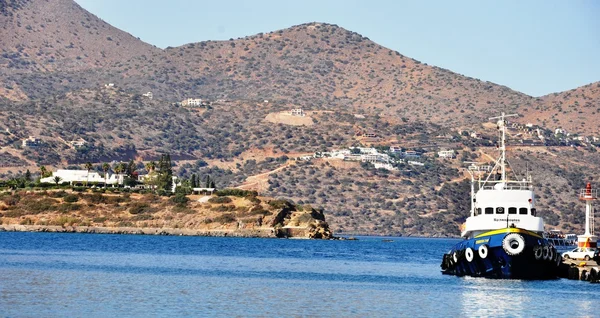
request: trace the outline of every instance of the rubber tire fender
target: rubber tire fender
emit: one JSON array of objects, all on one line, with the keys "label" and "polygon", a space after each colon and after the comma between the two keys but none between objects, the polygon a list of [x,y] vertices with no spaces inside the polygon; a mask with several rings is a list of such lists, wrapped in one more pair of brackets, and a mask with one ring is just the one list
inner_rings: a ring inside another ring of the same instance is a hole
[{"label": "rubber tire fender", "polygon": [[543,250],[542,246],[538,246],[540,245],[536,246],[535,246],[533,250],[535,260],[541,260],[543,256]]},{"label": "rubber tire fender", "polygon": [[483,259],[487,258],[489,252],[489,248],[488,247],[486,244],[481,244],[478,249],[478,253],[480,258]]},{"label": "rubber tire fender", "polygon": [[474,253],[473,249],[469,247],[468,246],[465,250],[465,256],[466,260],[470,263],[473,261],[475,256]]},{"label": "rubber tire fender", "polygon": [[525,249],[525,241],[522,235],[515,233],[508,233],[504,238],[502,242],[502,246],[505,251],[508,255],[515,256],[521,254]]}]

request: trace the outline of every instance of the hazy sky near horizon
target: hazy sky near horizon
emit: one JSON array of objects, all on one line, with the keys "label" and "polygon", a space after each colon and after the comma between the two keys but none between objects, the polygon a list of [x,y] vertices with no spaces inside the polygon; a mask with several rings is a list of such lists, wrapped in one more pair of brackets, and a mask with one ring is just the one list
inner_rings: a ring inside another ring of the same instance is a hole
[{"label": "hazy sky near horizon", "polygon": [[600,1],[586,0],[561,1],[553,0],[455,1],[311,0],[295,1],[257,0],[249,1],[237,0],[205,1],[183,0],[74,0],[81,6],[110,24],[135,36],[144,41],[162,48],[209,40],[225,40],[274,31],[309,22],[324,22],[334,24],[367,37],[379,44],[425,63],[445,68],[457,73],[506,86],[533,96],[538,96],[571,89],[600,80]]}]

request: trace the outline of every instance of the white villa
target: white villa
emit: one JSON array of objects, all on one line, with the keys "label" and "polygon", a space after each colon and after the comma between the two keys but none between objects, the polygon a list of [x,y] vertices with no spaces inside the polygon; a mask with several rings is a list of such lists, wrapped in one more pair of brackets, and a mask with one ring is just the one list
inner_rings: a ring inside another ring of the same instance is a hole
[{"label": "white villa", "polygon": [[145,97],[146,97],[151,100],[153,99],[153,94],[152,92],[148,92],[141,95]]},{"label": "white villa", "polygon": [[[156,185],[150,184],[148,184],[151,178],[152,179],[156,179],[157,175],[155,174],[143,174],[145,175],[140,174],[137,181],[141,183],[141,184],[136,187],[141,188],[148,189],[152,189],[156,188]],[[181,182],[179,182],[177,177],[176,176],[172,176],[172,181],[171,192],[175,194],[176,188],[177,186],[181,185]]]},{"label": "white villa", "polygon": [[41,140],[36,138],[32,136],[29,136],[29,137],[23,140],[22,141],[22,146],[25,147],[36,147],[41,145]]},{"label": "white villa", "polygon": [[201,106],[202,104],[202,99],[196,98],[198,99],[189,98],[187,99],[182,101],[181,104],[183,106],[190,106],[188,107],[197,106]]},{"label": "white villa", "polygon": [[304,117],[305,115],[305,114],[302,108],[295,108],[290,111],[290,115],[295,116]]},{"label": "white villa", "polygon": [[401,153],[402,151],[402,147],[400,146],[390,146],[389,151],[392,153]]},{"label": "white villa", "polygon": [[350,147],[349,149],[333,150],[330,152],[323,152],[317,153],[313,156],[308,157],[302,160],[308,160],[313,157],[316,158],[334,158],[346,161],[357,161],[373,163],[376,168],[383,168],[389,170],[397,170],[392,165],[394,161],[388,154],[380,153],[376,148],[356,147]]},{"label": "white villa", "polygon": [[70,141],[69,144],[74,148],[78,148],[84,146],[87,142],[82,138],[78,138],[80,139]]},{"label": "white villa", "polygon": [[373,164],[376,169],[380,169],[380,168],[388,170],[397,170],[396,166],[395,168],[391,163],[384,163],[376,162]]},{"label": "white villa", "polygon": [[443,158],[452,159],[456,157],[456,154],[454,150],[442,150],[438,152],[438,156],[441,158]]},{"label": "white villa", "polygon": [[52,176],[40,179],[40,183],[55,183],[54,178],[57,176],[61,178],[60,184],[67,182],[72,185],[78,183],[92,183],[112,185],[123,185],[124,179],[124,174],[116,174],[108,175],[106,179],[101,173],[84,170],[74,170],[58,169],[57,171],[52,173]]}]

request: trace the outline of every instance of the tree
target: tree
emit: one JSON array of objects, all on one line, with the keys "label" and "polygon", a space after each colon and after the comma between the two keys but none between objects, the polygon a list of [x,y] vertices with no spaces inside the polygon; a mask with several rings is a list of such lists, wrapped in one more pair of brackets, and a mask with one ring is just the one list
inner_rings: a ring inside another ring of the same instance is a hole
[{"label": "tree", "polygon": [[123,165],[123,163],[117,163],[119,164],[115,164],[115,167],[114,165],[113,169],[116,174],[120,174],[124,172]]},{"label": "tree", "polygon": [[156,168],[156,163],[153,161],[149,161],[151,162],[148,162],[145,166],[146,169],[149,174],[155,170]]},{"label": "tree", "polygon": [[194,188],[198,187],[197,183],[197,179],[195,178],[197,178],[195,174],[192,174],[191,177],[190,184],[192,188]]},{"label": "tree", "polygon": [[41,178],[42,178],[46,177],[48,172],[46,167],[42,165],[41,167],[40,165]]},{"label": "tree", "polygon": [[211,179],[210,181],[210,175],[207,175],[206,177],[205,188],[210,188],[211,182],[210,184]]},{"label": "tree", "polygon": [[57,187],[62,180],[62,178],[58,176],[55,176],[53,179],[53,180],[55,183]]},{"label": "tree", "polygon": [[86,188],[89,182],[89,173],[91,169],[92,171],[93,167],[93,166],[91,162],[86,162],[84,166],[87,171],[86,180]]},{"label": "tree", "polygon": [[105,188],[107,187],[107,183],[108,171],[110,169],[110,165],[108,163],[104,163],[102,166],[102,170],[104,171],[105,182],[104,186]]},{"label": "tree", "polygon": [[29,169],[27,169],[25,175],[25,179],[27,182],[31,182],[32,181],[31,174],[31,173]]},{"label": "tree", "polygon": [[132,158],[127,166],[126,171],[127,176],[131,178],[134,174],[136,170],[136,165],[133,159]]},{"label": "tree", "polygon": [[172,163],[169,154],[165,154],[161,156],[158,164],[158,168],[157,185],[158,189],[161,189],[166,191],[170,191],[173,183],[172,176],[173,178]]}]

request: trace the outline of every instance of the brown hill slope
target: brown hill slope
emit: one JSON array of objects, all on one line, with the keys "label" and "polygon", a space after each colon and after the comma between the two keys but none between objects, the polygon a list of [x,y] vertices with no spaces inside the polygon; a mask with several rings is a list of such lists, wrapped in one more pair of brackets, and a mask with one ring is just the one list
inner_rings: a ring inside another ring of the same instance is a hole
[{"label": "brown hill slope", "polygon": [[596,82],[564,92],[550,94],[539,98],[540,105],[530,112],[524,112],[525,119],[537,124],[564,129],[571,133],[577,133],[596,136],[600,134],[600,127],[597,123],[600,113],[600,82]]},{"label": "brown hill slope", "polygon": [[385,116],[392,121],[399,121],[401,117],[444,123],[462,122],[483,117],[504,109],[509,111],[533,103],[533,98],[498,85],[470,78],[439,68],[430,66],[383,47],[358,34],[334,25],[319,23],[310,23],[277,31],[234,40],[194,43],[175,48],[166,48],[164,57],[137,57],[125,63],[115,71],[125,78],[136,78],[140,83],[150,78],[156,81],[167,83],[174,90],[163,97],[181,99],[192,94],[214,98],[245,99],[268,99],[312,109],[342,109]]},{"label": "brown hill slope", "polygon": [[[0,66],[3,75],[36,72],[65,72],[85,70],[102,67],[118,61],[126,60],[132,57],[155,52],[161,50],[140,40],[125,32],[113,27],[82,8],[72,0],[0,0]],[[14,80],[0,87],[0,95],[14,99],[24,99],[24,95],[19,89],[19,85]]]}]

